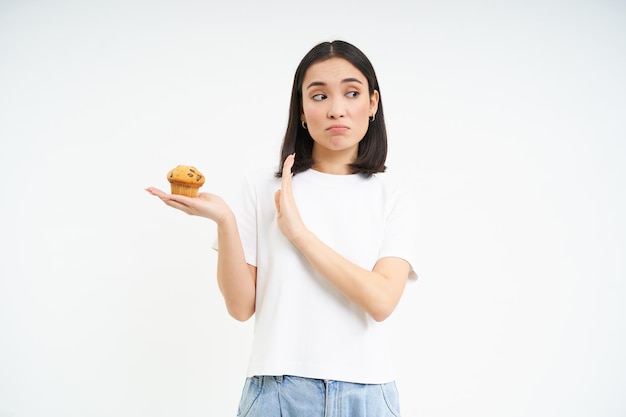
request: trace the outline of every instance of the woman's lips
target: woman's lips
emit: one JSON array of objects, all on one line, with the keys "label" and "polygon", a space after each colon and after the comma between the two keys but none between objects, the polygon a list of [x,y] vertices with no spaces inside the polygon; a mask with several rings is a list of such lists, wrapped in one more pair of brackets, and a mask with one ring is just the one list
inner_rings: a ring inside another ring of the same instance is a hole
[{"label": "woman's lips", "polygon": [[341,125],[334,125],[327,128],[328,131],[335,132],[344,132],[348,130],[349,129],[347,126]]}]

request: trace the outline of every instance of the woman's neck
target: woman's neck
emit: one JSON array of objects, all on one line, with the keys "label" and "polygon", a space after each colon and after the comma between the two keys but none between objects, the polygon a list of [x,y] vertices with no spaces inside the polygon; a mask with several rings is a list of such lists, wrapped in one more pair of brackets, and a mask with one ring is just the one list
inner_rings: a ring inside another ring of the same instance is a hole
[{"label": "woman's neck", "polygon": [[329,174],[340,175],[347,175],[352,174],[352,172],[349,165],[356,159],[356,150],[346,150],[346,152],[327,152],[316,150],[314,147],[313,154],[314,163],[312,167],[314,170]]},{"label": "woman's neck", "polygon": [[311,168],[315,170],[324,173],[328,174],[341,175],[347,175],[352,173],[348,164],[342,163],[337,164],[330,162],[320,161],[322,162],[315,162]]}]

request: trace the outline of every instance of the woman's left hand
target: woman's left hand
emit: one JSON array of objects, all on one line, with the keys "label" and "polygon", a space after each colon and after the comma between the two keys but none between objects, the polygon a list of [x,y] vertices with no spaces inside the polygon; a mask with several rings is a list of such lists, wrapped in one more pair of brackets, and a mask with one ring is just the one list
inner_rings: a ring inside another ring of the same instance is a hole
[{"label": "woman's left hand", "polygon": [[294,162],[295,154],[291,154],[284,161],[282,173],[281,189],[277,190],[275,194],[275,202],[277,213],[277,219],[278,225],[282,233],[292,242],[306,234],[307,230],[300,216],[292,191],[292,169]]}]

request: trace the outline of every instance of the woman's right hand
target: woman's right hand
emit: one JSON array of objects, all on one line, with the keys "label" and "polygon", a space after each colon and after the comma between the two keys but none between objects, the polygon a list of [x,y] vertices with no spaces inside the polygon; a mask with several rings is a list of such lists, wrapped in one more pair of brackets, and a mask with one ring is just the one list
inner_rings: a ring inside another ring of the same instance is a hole
[{"label": "woman's right hand", "polygon": [[219,224],[231,214],[230,208],[222,198],[214,194],[208,193],[199,193],[197,197],[193,198],[185,196],[173,194],[169,194],[159,189],[152,187],[148,187],[145,191],[159,198],[167,205],[191,215],[199,216],[208,218]]}]

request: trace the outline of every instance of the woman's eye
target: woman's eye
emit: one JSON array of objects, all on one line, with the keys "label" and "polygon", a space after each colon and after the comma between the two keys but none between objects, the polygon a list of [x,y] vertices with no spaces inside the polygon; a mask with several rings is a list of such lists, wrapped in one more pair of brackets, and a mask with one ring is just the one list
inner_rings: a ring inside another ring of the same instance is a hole
[{"label": "woman's eye", "polygon": [[326,97],[325,95],[320,93],[321,94],[316,94],[312,96],[312,99],[318,101],[324,100]]},{"label": "woman's eye", "polygon": [[351,98],[356,98],[359,94],[360,93],[356,91],[352,91],[347,93],[347,96]]}]

